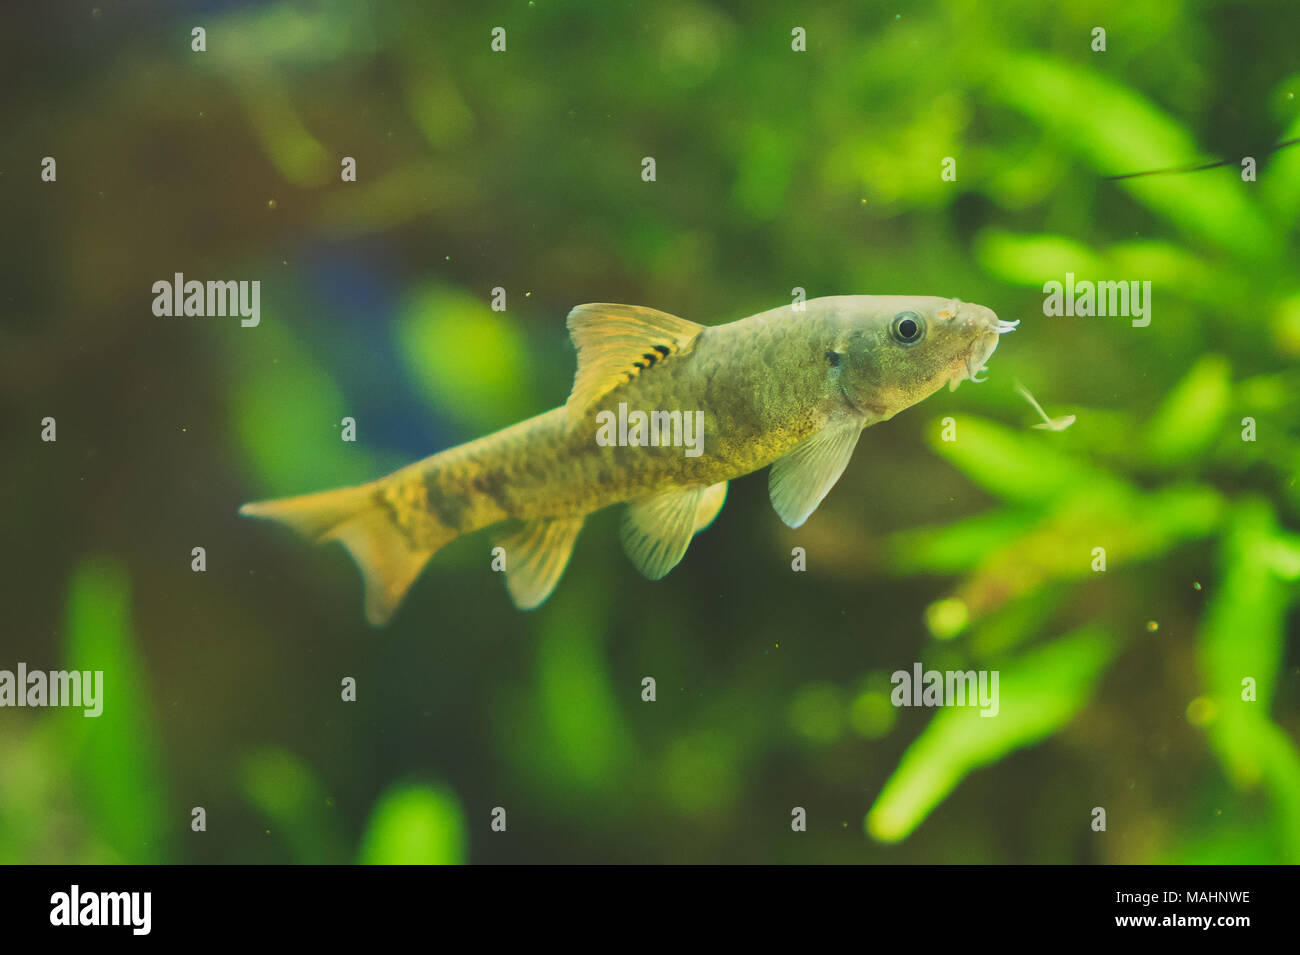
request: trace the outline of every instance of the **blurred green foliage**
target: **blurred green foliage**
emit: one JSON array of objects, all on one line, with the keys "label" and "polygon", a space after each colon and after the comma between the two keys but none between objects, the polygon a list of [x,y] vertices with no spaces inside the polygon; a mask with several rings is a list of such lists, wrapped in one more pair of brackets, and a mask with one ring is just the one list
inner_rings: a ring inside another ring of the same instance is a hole
[{"label": "blurred green foliage", "polygon": [[[7,108],[5,318],[0,325],[0,397],[7,461],[10,635],[0,664],[106,670],[105,716],[0,711],[0,861],[457,863],[465,861],[1300,862],[1300,651],[1296,640],[1300,565],[1300,289],[1295,270],[1300,148],[1265,156],[1259,146],[1300,135],[1291,42],[1273,5],[1167,0],[913,4],[633,3],[277,3],[102,5],[82,22],[6,7],[0,57],[50,80]],[[864,435],[854,463],[814,518],[794,533],[772,515],[761,476],[735,481],[726,511],[667,580],[647,583],[618,554],[613,514],[590,519],[559,592],[535,614],[510,609],[479,534],[441,552],[392,628],[364,628],[355,573],[337,547],[318,551],[233,517],[242,500],[353,483],[563,402],[573,369],[563,314],[580,301],[634,301],[712,324],[784,303],[796,285],[814,295],[877,292],[954,295],[1024,321],[991,360],[991,383],[942,395]],[[153,318],[146,290],[171,273],[263,280],[262,324]],[[889,703],[889,675],[919,660],[929,669],[999,669],[1002,713],[900,711]],[[1153,282],[1152,321],[1042,317],[1042,283],[1066,274]],[[1104,177],[1212,157],[1234,162],[1203,173],[1111,181]],[[1070,430],[1044,433],[1011,385],[1019,378]],[[34,421],[57,415],[60,441],[32,451]],[[40,184],[32,171],[40,155],[58,156],[59,184]],[[1242,182],[1236,158],[1258,155],[1259,181]],[[357,158],[358,182],[338,181],[341,156]],[[189,52],[193,24],[207,28],[208,53]],[[338,441],[342,417],[358,419],[358,443]],[[490,52],[489,29],[507,27],[508,52]],[[208,547],[209,570],[190,573],[194,544]],[[808,809],[808,832],[789,831],[792,806]],[[793,546],[807,548],[808,573],[790,572]],[[208,832],[190,831],[191,807],[207,808]],[[342,677],[357,678],[357,703],[339,701]],[[495,806],[508,809],[508,832],[488,830]],[[1107,808],[1108,832],[1091,832],[1092,807]],[[807,29],[808,52],[790,51],[792,27]],[[640,180],[641,157],[657,158],[657,182]],[[1089,49],[1096,25],[1107,27],[1107,52]],[[957,158],[956,182],[939,177],[943,157]],[[507,289],[507,312],[488,307],[495,287]]]},{"label": "blurred green foliage", "polygon": [[360,849],[358,861],[364,864],[417,864],[456,865],[466,861],[466,826],[461,809],[455,797],[444,790],[418,785],[397,786],[384,794],[372,814]]}]

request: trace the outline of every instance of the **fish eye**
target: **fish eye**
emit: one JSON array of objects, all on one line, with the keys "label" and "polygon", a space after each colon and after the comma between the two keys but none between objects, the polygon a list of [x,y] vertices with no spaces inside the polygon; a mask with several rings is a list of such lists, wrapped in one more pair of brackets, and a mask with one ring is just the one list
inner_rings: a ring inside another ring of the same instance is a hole
[{"label": "fish eye", "polygon": [[904,311],[896,315],[892,323],[891,333],[895,339],[902,344],[908,345],[915,344],[923,337],[925,330],[925,323],[920,315],[912,311]]}]

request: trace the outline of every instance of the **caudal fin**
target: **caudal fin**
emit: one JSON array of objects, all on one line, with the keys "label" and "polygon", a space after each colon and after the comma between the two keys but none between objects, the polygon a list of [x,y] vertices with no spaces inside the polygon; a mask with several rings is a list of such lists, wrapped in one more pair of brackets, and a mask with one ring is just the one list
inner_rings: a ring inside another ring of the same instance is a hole
[{"label": "caudal fin", "polygon": [[369,623],[378,627],[388,622],[424,566],[438,549],[456,537],[455,532],[437,528],[431,536],[428,528],[422,527],[418,540],[395,522],[393,510],[384,502],[382,481],[369,484],[281,499],[243,504],[239,511],[242,515],[277,521],[290,527],[309,540],[320,543],[338,539],[345,545],[362,574],[365,586],[365,612]]}]

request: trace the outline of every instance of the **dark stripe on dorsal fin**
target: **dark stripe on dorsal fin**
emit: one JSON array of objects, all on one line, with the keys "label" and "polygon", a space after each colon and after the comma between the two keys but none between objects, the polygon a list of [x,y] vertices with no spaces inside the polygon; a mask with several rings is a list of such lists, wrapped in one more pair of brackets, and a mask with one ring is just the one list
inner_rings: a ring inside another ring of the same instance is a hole
[{"label": "dark stripe on dorsal fin", "polygon": [[663,359],[687,352],[704,326],[650,308],[613,304],[588,304],[575,307],[568,316],[568,327],[578,353],[578,366],[572,391],[565,407],[573,418],[581,417],[593,404],[607,393]]}]

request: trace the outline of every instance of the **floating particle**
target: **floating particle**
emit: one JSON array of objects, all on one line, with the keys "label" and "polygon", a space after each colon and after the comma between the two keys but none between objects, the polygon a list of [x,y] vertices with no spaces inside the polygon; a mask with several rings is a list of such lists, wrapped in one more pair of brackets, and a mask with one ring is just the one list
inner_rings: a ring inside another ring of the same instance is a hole
[{"label": "floating particle", "polygon": [[1146,623],[1146,629],[1150,632],[1155,632],[1159,630],[1159,625],[1157,621],[1151,620]]},{"label": "floating particle", "polygon": [[102,10],[97,7],[92,9],[91,13],[92,19],[98,20],[102,18]]},{"label": "floating particle", "polygon": [[1056,419],[1050,418],[1035,399],[1021,383],[1016,382],[1017,390],[1037,412],[1043,420],[1042,423],[1033,424],[1032,428],[1056,431],[1063,431],[1072,425],[1077,417],[1073,415],[1066,415]]},{"label": "floating particle", "polygon": [[278,204],[275,199],[269,199],[267,203],[267,208],[270,210],[275,210]]},{"label": "floating particle", "polygon": [[1194,590],[1198,591],[1198,592],[1202,590],[1202,584],[1198,581],[1194,581],[1192,586]]}]

